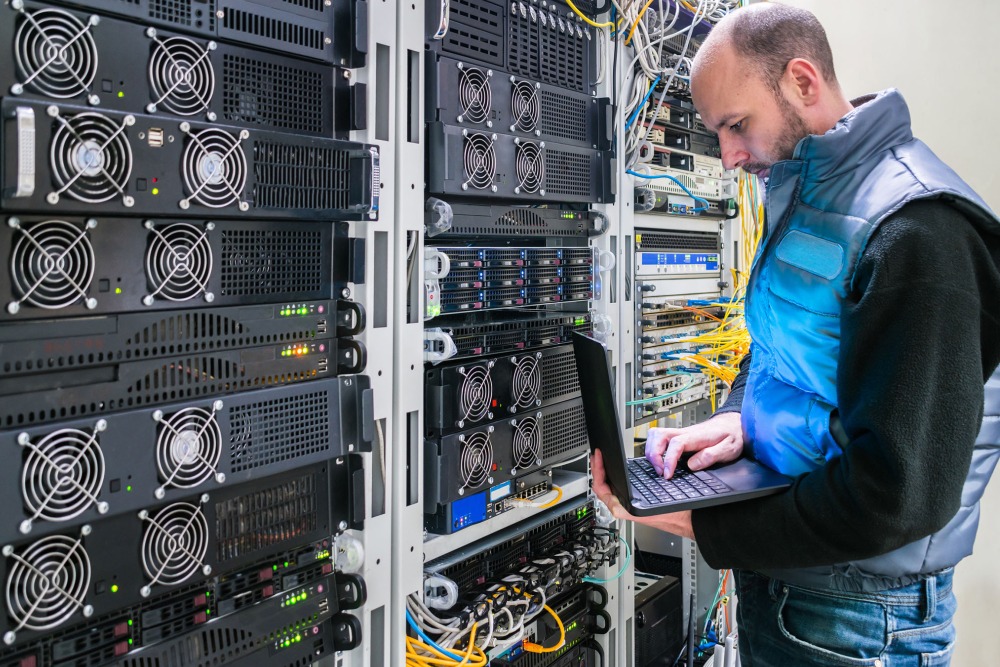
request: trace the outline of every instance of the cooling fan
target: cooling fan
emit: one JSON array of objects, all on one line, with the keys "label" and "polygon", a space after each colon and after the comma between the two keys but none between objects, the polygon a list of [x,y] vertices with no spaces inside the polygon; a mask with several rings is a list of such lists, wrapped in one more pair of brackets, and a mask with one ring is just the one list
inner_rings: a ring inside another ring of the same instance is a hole
[{"label": "cooling fan", "polygon": [[155,28],[147,28],[146,35],[155,42],[149,62],[148,73],[152,101],[145,108],[150,113],[156,113],[161,105],[167,110],[179,115],[190,116],[206,111],[207,120],[214,121],[217,114],[208,110],[215,90],[215,75],[208,54],[218,46],[211,40],[204,48],[191,39],[180,37],[159,38]]},{"label": "cooling fan", "polygon": [[135,116],[126,115],[120,125],[100,113],[86,112],[64,117],[56,106],[50,106],[46,112],[56,121],[49,151],[52,175],[57,189],[46,196],[48,204],[56,205],[64,193],[79,201],[87,203],[102,203],[120,195],[123,205],[131,208],[135,199],[125,193],[133,167],[133,155],[126,133],[126,128],[135,124]]},{"label": "cooling fan", "polygon": [[[208,547],[209,535],[208,525],[200,506],[184,502],[179,502],[168,506],[153,514],[146,510],[139,512],[139,518],[146,524],[141,545],[142,566],[150,581],[139,590],[142,597],[150,597],[154,585],[174,585],[184,582],[200,571],[205,577],[211,574],[212,568],[204,563]],[[200,497],[200,504],[207,503],[209,499],[207,494]]]},{"label": "cooling fan", "polygon": [[[98,17],[91,15],[85,24],[70,13],[56,9],[26,10],[21,2],[15,0],[10,4],[22,15],[14,36],[13,56],[19,82],[9,88],[12,95],[21,95],[25,87],[51,98],[66,99],[89,93],[97,71],[98,51],[91,30],[99,21]],[[96,106],[100,101],[96,95],[90,94],[87,101]]]},{"label": "cooling fan", "polygon": [[145,226],[151,233],[146,255],[146,275],[152,291],[143,297],[143,303],[148,306],[152,305],[157,297],[173,301],[187,301],[201,294],[207,303],[214,301],[214,293],[208,290],[208,283],[212,274],[213,256],[207,234],[215,228],[214,223],[206,223],[203,230],[187,223],[175,223],[159,229],[152,221],[146,221]]},{"label": "cooling fan", "polygon": [[222,434],[215,415],[223,406],[223,402],[217,399],[209,410],[191,407],[168,416],[158,409],[151,416],[159,424],[156,451],[157,465],[161,486],[155,489],[154,496],[163,499],[167,487],[182,488],[194,488],[212,477],[220,484],[225,482],[225,475],[217,472],[222,448]]},{"label": "cooling fan", "polygon": [[492,483],[493,460],[494,460],[492,443],[490,437],[494,430],[492,426],[485,431],[476,432],[469,435],[460,435],[458,440],[461,444],[460,463],[460,473],[462,484],[458,495],[464,495],[466,489],[474,489],[487,482]]},{"label": "cooling fan", "polygon": [[236,136],[222,130],[210,128],[194,132],[188,122],[182,122],[180,128],[188,137],[184,150],[181,167],[183,179],[188,197],[179,201],[179,206],[185,210],[193,203],[213,208],[220,208],[236,204],[241,211],[249,210],[249,204],[241,199],[246,182],[248,169],[246,157],[240,142],[249,137],[249,131],[243,130]]},{"label": "cooling fan", "polygon": [[481,69],[459,63],[458,67],[460,71],[459,84],[459,99],[461,112],[457,119],[459,123],[466,122],[478,124],[486,123],[488,127],[493,125],[489,118],[492,106],[492,94],[489,79],[492,75],[491,69],[484,73]]},{"label": "cooling fan", "polygon": [[79,609],[85,618],[93,615],[93,608],[85,602],[91,579],[91,563],[83,545],[83,538],[91,533],[90,526],[83,526],[79,538],[57,535],[45,537],[18,551],[9,545],[2,548],[3,555],[11,561],[6,584],[6,610],[16,627],[3,635],[4,643],[10,645],[16,642],[16,633],[23,629],[42,631],[54,629],[66,621]]},{"label": "cooling fan", "polygon": [[514,189],[515,194],[528,193],[545,195],[544,183],[545,175],[544,152],[545,142],[537,143],[519,139],[515,139],[516,149],[516,160],[515,164],[516,170],[517,184]]},{"label": "cooling fan", "polygon": [[463,136],[465,137],[463,158],[465,171],[467,179],[462,185],[462,190],[468,190],[469,186],[478,189],[490,189],[494,192],[498,189],[494,183],[497,168],[496,155],[493,144],[496,139],[496,134],[490,136],[480,133],[469,133],[463,130]]},{"label": "cooling fan", "polygon": [[62,429],[48,434],[34,442],[27,433],[20,433],[16,441],[26,452],[22,469],[21,487],[24,504],[31,516],[20,523],[20,532],[29,534],[36,520],[55,522],[67,521],[78,516],[93,505],[102,515],[109,510],[108,503],[98,500],[105,478],[105,459],[97,435],[107,429],[107,422],[103,419],[97,421],[92,433],[74,429]]},{"label": "cooling fan", "polygon": [[541,352],[534,355],[527,355],[519,358],[511,357],[512,373],[511,388],[513,400],[510,410],[539,406],[540,404],[541,372],[539,363]]},{"label": "cooling fan", "polygon": [[493,414],[490,410],[494,396],[491,371],[496,362],[490,361],[486,363],[470,367],[461,367],[457,370],[463,377],[459,393],[459,399],[461,416],[457,422],[458,428],[464,428],[467,421],[477,422],[487,418],[492,419]]},{"label": "cooling fan", "polygon": [[513,86],[512,90],[511,111],[514,122],[510,127],[510,131],[530,132],[539,136],[540,132],[537,128],[540,117],[540,106],[538,94],[540,83],[533,84],[527,81],[516,81]]},{"label": "cooling fan", "polygon": [[527,417],[514,422],[513,447],[514,468],[510,471],[512,475],[536,465],[541,465],[540,450],[540,436],[539,421],[542,417],[540,412],[534,417]]},{"label": "cooling fan", "polygon": [[10,260],[11,281],[14,297],[6,306],[11,315],[18,313],[23,303],[46,309],[60,309],[82,301],[89,310],[97,307],[97,300],[87,296],[95,272],[95,254],[87,232],[98,224],[92,218],[81,228],[68,222],[56,220],[45,221],[25,226],[16,218],[9,218],[8,225],[15,231]]}]

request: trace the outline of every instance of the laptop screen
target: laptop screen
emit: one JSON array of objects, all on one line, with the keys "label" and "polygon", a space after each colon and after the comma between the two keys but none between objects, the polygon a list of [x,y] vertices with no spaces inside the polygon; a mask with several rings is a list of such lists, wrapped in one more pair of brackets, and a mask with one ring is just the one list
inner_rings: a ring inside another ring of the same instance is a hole
[{"label": "laptop screen", "polygon": [[626,456],[618,418],[606,348],[603,344],[578,332],[574,332],[572,338],[590,444],[592,449],[600,449],[609,484],[619,499],[629,499],[631,495],[627,481]]}]

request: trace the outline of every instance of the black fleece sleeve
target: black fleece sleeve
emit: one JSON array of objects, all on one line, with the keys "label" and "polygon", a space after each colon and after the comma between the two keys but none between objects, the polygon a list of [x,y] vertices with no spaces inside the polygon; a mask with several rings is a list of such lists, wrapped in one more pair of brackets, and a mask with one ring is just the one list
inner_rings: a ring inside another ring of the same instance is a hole
[{"label": "black fleece sleeve", "polygon": [[714,414],[719,414],[731,412],[741,412],[742,404],[751,361],[752,347],[751,349],[741,360],[739,366],[740,370],[733,382],[726,400],[723,404]]},{"label": "black fleece sleeve", "polygon": [[842,456],[797,479],[791,489],[778,495],[693,512],[695,537],[708,563],[717,568],[773,569],[835,564],[882,554],[932,533],[944,526],[956,513],[982,418],[985,382],[1000,359],[1000,236],[976,229],[970,221],[942,202],[913,202],[883,221],[859,262],[854,291],[842,305],[842,333],[837,382],[840,417],[849,440]]}]

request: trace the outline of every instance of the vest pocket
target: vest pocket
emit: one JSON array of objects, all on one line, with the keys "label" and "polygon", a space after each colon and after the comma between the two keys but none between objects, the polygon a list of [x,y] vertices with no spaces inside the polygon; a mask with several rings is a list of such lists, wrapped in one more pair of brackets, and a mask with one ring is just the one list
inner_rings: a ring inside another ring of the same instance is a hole
[{"label": "vest pocket", "polygon": [[834,415],[835,407],[818,397],[814,397],[810,402],[806,421],[808,430],[814,446],[823,459],[828,460],[842,454],[842,448],[835,437],[831,428],[831,419]]}]

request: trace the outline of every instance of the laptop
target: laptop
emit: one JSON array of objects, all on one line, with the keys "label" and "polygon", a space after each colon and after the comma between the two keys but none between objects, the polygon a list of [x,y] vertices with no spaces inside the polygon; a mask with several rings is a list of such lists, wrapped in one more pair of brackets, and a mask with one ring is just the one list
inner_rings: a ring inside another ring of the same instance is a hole
[{"label": "laptop", "polygon": [[591,450],[601,450],[608,483],[619,501],[633,516],[646,516],[735,502],[776,493],[791,486],[791,479],[747,458],[715,466],[702,471],[690,471],[679,465],[671,479],[663,479],[646,458],[627,458],[619,424],[606,348],[602,343],[578,332],[573,333],[573,344]]}]

